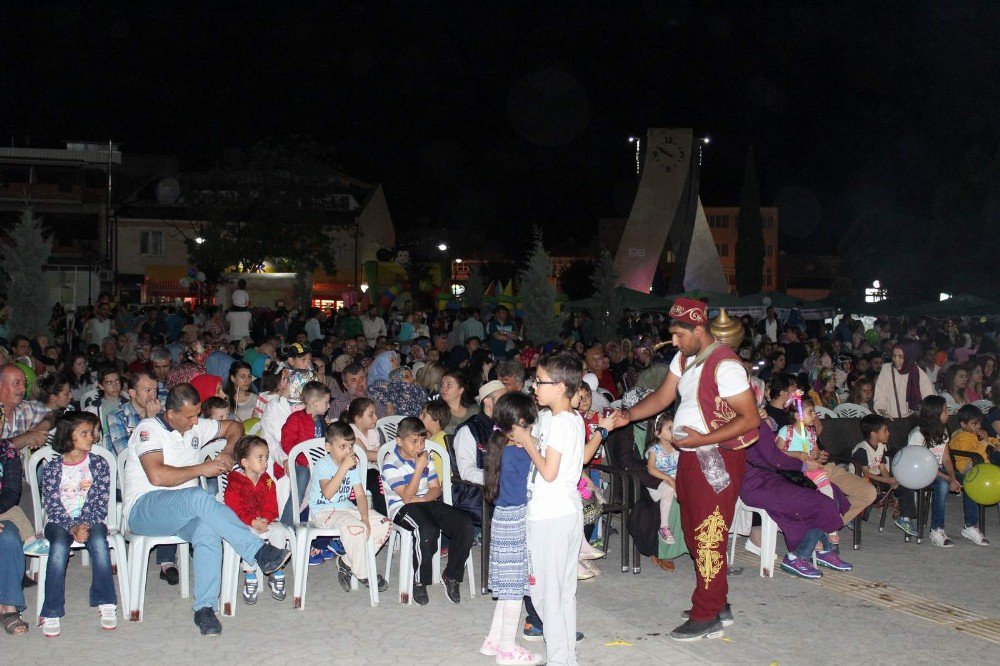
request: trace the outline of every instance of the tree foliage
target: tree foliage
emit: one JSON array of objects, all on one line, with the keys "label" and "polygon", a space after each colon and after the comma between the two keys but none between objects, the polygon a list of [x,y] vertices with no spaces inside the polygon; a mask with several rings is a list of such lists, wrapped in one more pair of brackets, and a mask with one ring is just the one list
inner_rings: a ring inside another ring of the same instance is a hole
[{"label": "tree foliage", "polygon": [[763,236],[763,221],[760,209],[760,198],[752,146],[747,152],[740,210],[737,221],[738,236],[735,251],[735,276],[737,289],[740,295],[745,295],[760,292],[763,284],[764,256],[765,252]]},{"label": "tree foliage", "polygon": [[549,280],[551,269],[550,259],[543,246],[541,230],[536,229],[533,247],[524,266],[518,274],[518,289],[524,305],[525,336],[533,342],[540,345],[558,338],[560,331],[560,324],[554,313],[557,294],[556,289]]},{"label": "tree foliage", "polygon": [[572,301],[590,297],[594,293],[591,279],[597,265],[594,261],[586,260],[577,260],[566,267],[558,276],[558,282],[563,293]]},{"label": "tree foliage", "polygon": [[0,252],[5,270],[9,277],[8,293],[8,328],[11,334],[22,334],[32,338],[47,332],[50,300],[43,267],[51,256],[52,242],[43,231],[40,218],[36,217],[31,207],[25,207],[18,224],[9,231],[9,245],[0,244]]},{"label": "tree foliage", "polygon": [[333,166],[330,153],[313,142],[299,140],[288,144],[259,143],[245,153],[231,155],[207,171],[185,176],[185,200],[192,209],[190,213],[198,222],[194,230],[177,229],[185,236],[190,261],[207,275],[208,282],[214,283],[232,266],[247,273],[262,270],[265,259],[280,258],[296,273],[308,273],[322,265],[329,273],[334,270],[334,246],[329,237],[334,228],[353,223],[354,213],[338,209],[331,196],[343,191],[342,176]]},{"label": "tree foliage", "polygon": [[485,282],[483,276],[483,271],[480,265],[476,264],[471,268],[469,276],[465,284],[465,290],[462,296],[463,304],[469,308],[474,308],[480,311],[483,309],[483,297],[485,289]]},{"label": "tree foliage", "polygon": [[614,259],[607,250],[602,250],[600,258],[596,263],[592,272],[591,281],[594,291],[593,297],[595,304],[591,314],[594,321],[597,338],[602,341],[611,341],[615,336],[619,320],[622,313],[622,307],[617,288],[619,284],[619,276],[615,267]]}]

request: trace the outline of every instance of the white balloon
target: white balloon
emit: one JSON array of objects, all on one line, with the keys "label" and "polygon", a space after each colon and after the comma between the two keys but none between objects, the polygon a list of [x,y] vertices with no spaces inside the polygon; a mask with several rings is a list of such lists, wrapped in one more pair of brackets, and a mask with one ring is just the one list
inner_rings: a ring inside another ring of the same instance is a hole
[{"label": "white balloon", "polygon": [[913,490],[923,489],[930,485],[936,477],[938,469],[937,459],[928,449],[922,446],[912,445],[914,446],[904,446],[893,459],[891,472],[893,476],[903,487]]},{"label": "white balloon", "polygon": [[196,277],[198,281],[203,282],[205,281],[206,277],[204,273],[202,272],[198,272]]}]

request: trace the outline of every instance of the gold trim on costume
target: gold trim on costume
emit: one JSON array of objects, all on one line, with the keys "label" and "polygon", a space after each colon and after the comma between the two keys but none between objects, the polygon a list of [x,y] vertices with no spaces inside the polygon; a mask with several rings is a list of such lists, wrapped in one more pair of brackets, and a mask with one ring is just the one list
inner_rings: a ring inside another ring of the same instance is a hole
[{"label": "gold trim on costume", "polygon": [[695,565],[704,582],[707,590],[711,582],[722,569],[724,564],[724,555],[718,551],[727,531],[727,527],[718,505],[714,511],[699,525],[694,529],[695,539],[698,545],[695,560]]}]

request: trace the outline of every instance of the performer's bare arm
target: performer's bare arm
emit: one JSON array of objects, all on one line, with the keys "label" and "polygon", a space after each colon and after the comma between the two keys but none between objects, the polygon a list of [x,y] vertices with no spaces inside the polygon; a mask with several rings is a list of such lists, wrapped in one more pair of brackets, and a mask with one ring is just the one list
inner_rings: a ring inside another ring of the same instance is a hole
[{"label": "performer's bare arm", "polygon": [[616,429],[626,426],[630,423],[650,418],[668,408],[676,400],[679,377],[668,371],[666,378],[657,390],[644,398],[631,408],[619,411],[614,414],[614,425]]},{"label": "performer's bare arm", "polygon": [[674,446],[681,448],[693,448],[717,443],[733,439],[757,427],[761,420],[756,406],[756,402],[753,391],[749,389],[739,394],[725,398],[726,401],[736,414],[735,418],[717,429],[706,434],[702,434],[692,429],[686,427],[682,428],[687,432],[688,436],[675,442]]}]

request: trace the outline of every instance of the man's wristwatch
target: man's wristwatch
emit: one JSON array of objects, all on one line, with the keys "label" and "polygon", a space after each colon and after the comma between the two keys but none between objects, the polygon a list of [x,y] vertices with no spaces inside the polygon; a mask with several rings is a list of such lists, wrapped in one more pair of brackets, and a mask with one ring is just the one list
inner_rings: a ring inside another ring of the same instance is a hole
[{"label": "man's wristwatch", "polygon": [[603,441],[607,439],[609,435],[609,431],[603,427],[597,427],[595,432],[600,435]]}]

